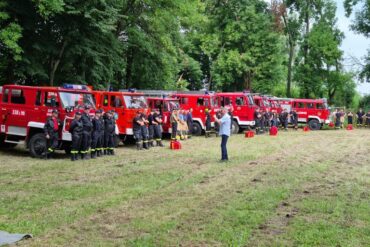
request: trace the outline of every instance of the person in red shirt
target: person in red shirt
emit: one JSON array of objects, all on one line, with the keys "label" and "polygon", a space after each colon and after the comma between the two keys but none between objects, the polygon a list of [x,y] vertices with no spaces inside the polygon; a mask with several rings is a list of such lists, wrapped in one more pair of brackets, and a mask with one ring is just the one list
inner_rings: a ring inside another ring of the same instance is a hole
[{"label": "person in red shirt", "polygon": [[53,110],[52,112],[52,116],[48,118],[44,126],[44,132],[47,143],[45,154],[44,158],[51,158],[55,151],[58,146],[59,132],[61,125],[62,127],[61,122],[58,118],[59,114],[57,110]]}]

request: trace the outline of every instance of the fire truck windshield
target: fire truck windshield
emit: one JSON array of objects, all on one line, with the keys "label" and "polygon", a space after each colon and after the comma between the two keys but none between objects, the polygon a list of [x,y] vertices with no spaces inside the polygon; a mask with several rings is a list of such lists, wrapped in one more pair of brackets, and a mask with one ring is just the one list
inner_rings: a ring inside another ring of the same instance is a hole
[{"label": "fire truck windshield", "polygon": [[172,111],[174,109],[180,109],[180,105],[179,105],[178,101],[168,101],[168,108],[170,108],[165,110],[170,111]]},{"label": "fire truck windshield", "polygon": [[136,109],[147,108],[146,98],[145,100],[144,96],[124,96],[125,103],[127,108],[132,109]]},{"label": "fire truck windshield", "polygon": [[265,108],[266,107],[271,107],[271,103],[269,101],[265,99],[266,100],[263,100]]},{"label": "fire truck windshield", "polygon": [[84,105],[88,105],[94,108],[95,108],[95,106],[93,98],[91,94],[78,93],[66,92],[60,92],[60,96],[63,107],[64,108],[74,108],[83,107]]},{"label": "fire truck windshield", "polygon": [[248,99],[249,105],[254,105],[254,103],[255,105],[254,100],[252,95],[248,95],[246,96]]}]

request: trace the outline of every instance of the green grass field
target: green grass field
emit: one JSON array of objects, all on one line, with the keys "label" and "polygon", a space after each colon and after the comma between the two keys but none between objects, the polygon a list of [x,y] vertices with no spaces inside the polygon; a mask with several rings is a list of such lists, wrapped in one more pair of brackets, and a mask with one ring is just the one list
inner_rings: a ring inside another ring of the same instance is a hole
[{"label": "green grass field", "polygon": [[115,157],[105,157],[95,160],[72,162],[62,153],[56,159],[47,161],[30,158],[25,150],[0,151],[0,230],[33,234],[35,238],[19,243],[25,246],[355,246],[370,246],[370,130],[342,131],[295,132],[279,133],[279,137],[259,136],[246,140],[243,135],[232,135],[228,146],[231,162],[224,164],[218,163],[220,156],[219,139],[199,137],[183,142],[183,150],[172,151],[167,148],[153,148],[149,151],[138,152],[132,147],[119,147]]}]

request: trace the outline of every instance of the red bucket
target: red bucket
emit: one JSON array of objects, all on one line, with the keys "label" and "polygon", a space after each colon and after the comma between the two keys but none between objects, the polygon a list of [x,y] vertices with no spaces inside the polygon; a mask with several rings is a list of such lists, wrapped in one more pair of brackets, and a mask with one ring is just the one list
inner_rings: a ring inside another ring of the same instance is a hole
[{"label": "red bucket", "polygon": [[175,150],[180,150],[182,147],[180,142],[176,140],[172,140],[170,143],[170,149]]},{"label": "red bucket", "polygon": [[245,138],[253,138],[254,136],[254,132],[252,131],[246,131],[245,134]]},{"label": "red bucket", "polygon": [[270,136],[277,136],[278,134],[278,128],[276,126],[272,126],[270,129]]}]

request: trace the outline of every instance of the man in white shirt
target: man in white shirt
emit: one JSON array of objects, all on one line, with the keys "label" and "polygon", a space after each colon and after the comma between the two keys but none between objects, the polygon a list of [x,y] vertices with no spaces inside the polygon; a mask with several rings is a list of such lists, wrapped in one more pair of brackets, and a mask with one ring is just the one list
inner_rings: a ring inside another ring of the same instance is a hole
[{"label": "man in white shirt", "polygon": [[230,138],[231,130],[231,119],[227,109],[226,108],[222,108],[221,111],[221,116],[219,119],[215,114],[215,120],[219,125],[219,134],[221,137],[221,154],[222,152],[221,162],[227,162],[228,160],[227,147],[227,143],[229,136]]}]

